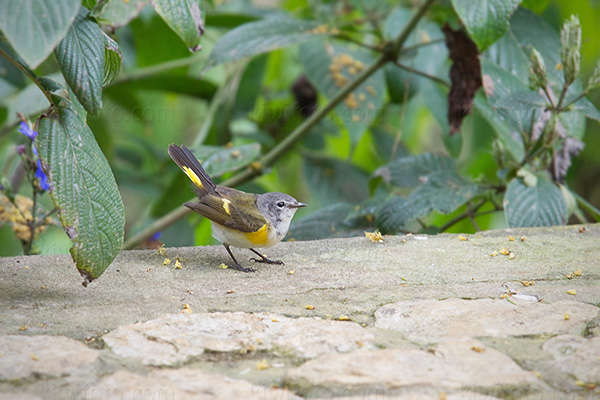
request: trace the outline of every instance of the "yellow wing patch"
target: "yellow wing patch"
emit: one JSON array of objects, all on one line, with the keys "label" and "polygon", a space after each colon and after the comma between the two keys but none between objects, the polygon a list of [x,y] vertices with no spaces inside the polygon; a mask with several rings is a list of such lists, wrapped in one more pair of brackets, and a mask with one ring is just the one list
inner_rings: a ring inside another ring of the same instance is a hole
[{"label": "yellow wing patch", "polygon": [[269,235],[268,234],[267,228],[267,224],[265,224],[258,230],[254,232],[249,232],[245,233],[245,234],[247,238],[251,243],[256,245],[263,244],[267,244],[268,242]]},{"label": "yellow wing patch", "polygon": [[230,208],[231,201],[227,199],[222,199],[223,205],[223,207],[225,211],[228,215],[231,215]]},{"label": "yellow wing patch", "polygon": [[182,169],[190,179],[197,187],[202,188],[203,188],[203,185],[200,179],[190,168],[186,166],[182,166]]}]

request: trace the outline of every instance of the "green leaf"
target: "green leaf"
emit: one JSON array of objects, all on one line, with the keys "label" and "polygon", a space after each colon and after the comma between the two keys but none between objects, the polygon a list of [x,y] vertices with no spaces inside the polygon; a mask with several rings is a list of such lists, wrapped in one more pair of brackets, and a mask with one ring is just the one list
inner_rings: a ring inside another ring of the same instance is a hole
[{"label": "green leaf", "polygon": [[319,204],[323,206],[339,202],[347,202],[358,203],[364,200],[368,197],[368,176],[364,171],[347,161],[332,158],[312,156],[307,154],[304,159],[303,172],[306,180],[311,190],[311,194],[315,196]]},{"label": "green leaf", "polygon": [[580,112],[587,117],[595,120],[600,122],[600,113],[593,103],[586,98],[582,98],[573,104],[571,107],[572,110]]},{"label": "green leaf", "polygon": [[509,21],[512,14],[521,2],[521,0],[480,0],[476,2],[472,0],[452,0],[453,7],[461,19],[468,31],[480,50],[483,51],[505,34],[509,29]]},{"label": "green leaf", "polygon": [[314,240],[337,236],[339,232],[345,230],[344,221],[354,208],[351,204],[340,202],[342,203],[336,203],[320,209],[303,218],[293,221],[287,236],[288,239],[299,240]]},{"label": "green leaf", "polygon": [[390,196],[378,211],[376,216],[378,225],[383,232],[394,233],[413,220],[427,215],[434,211],[447,214],[452,212],[478,194],[478,187],[451,169],[434,172],[426,176],[424,183],[412,192],[408,198],[400,196]]},{"label": "green leaf", "polygon": [[[362,70],[375,61],[374,57],[370,52],[345,45],[313,40],[300,46],[300,59],[308,78],[326,97],[331,98],[344,86],[358,75]],[[384,72],[380,69],[370,77],[350,94],[335,109],[338,116],[343,124],[348,130],[353,145],[357,144],[365,131],[373,122],[378,121],[382,106],[385,92],[385,81]]]},{"label": "green leaf", "polygon": [[527,90],[529,91],[519,91],[512,93],[496,102],[494,105],[496,109],[506,110],[512,112],[523,110],[523,109],[538,110],[547,106],[546,99],[538,92]]},{"label": "green leaf", "polygon": [[328,28],[319,29],[317,22],[292,19],[288,17],[283,18],[279,17],[244,24],[228,32],[218,40],[209,57],[207,65],[212,66],[225,62],[234,61],[246,57],[304,42],[316,37],[322,36],[330,32]]},{"label": "green leaf", "polygon": [[428,176],[425,183],[412,192],[410,196],[410,200],[415,200],[426,201],[429,205],[429,209],[441,212],[439,213],[447,214],[452,212],[478,194],[478,187],[465,178],[461,176],[456,172],[451,170],[446,170],[433,173]]},{"label": "green leaf", "polygon": [[212,177],[217,177],[229,172],[234,171],[246,166],[260,155],[261,146],[257,143],[249,144],[225,149],[219,148],[219,151],[204,159],[203,165],[207,173]]},{"label": "green leaf", "polygon": [[91,10],[90,15],[103,25],[108,25],[114,28],[124,26],[137,16],[144,7],[148,4],[149,0],[130,0],[126,1],[118,0],[109,0],[107,1],[101,1]]},{"label": "green leaf", "polygon": [[418,199],[410,199],[406,197],[396,195],[392,195],[385,201],[381,207],[377,210],[376,217],[378,227],[382,233],[396,233],[401,229],[409,222],[424,215],[428,211],[428,206],[424,200]]},{"label": "green leaf", "polygon": [[200,49],[199,45],[201,36],[204,34],[204,21],[205,15],[202,0],[151,0],[151,3],[154,7],[156,11],[165,21],[169,26],[183,41],[191,51],[196,51]]},{"label": "green leaf", "polygon": [[45,60],[59,42],[65,35],[77,15],[82,0],[0,0],[0,29],[18,54],[32,69],[37,67],[41,62]]},{"label": "green leaf", "polygon": [[423,183],[427,176],[435,172],[446,171],[455,169],[455,160],[445,155],[430,153],[419,155],[399,158],[388,165],[380,168],[374,173],[374,176],[381,176],[389,183],[397,187],[412,188],[417,186]]},{"label": "green leaf", "polygon": [[102,85],[103,87],[109,84],[113,81],[120,71],[121,65],[123,59],[123,55],[119,46],[117,42],[103,32],[104,39],[105,59],[103,79]]},{"label": "green leaf", "polygon": [[102,85],[104,74],[105,56],[104,35],[97,23],[84,16],[88,12],[82,8],[73,25],[69,30],[67,34],[57,47],[55,53],[58,62],[65,79],[85,109],[92,114],[97,114],[102,106]]},{"label": "green leaf", "polygon": [[535,186],[529,188],[521,178],[514,178],[508,185],[504,199],[504,210],[508,225],[511,227],[532,227],[562,225],[566,223],[567,217],[567,207],[561,190],[544,176],[539,175]]},{"label": "green leaf", "polygon": [[490,105],[488,101],[483,94],[479,93],[474,97],[474,106],[477,111],[490,125],[498,138],[508,152],[513,157],[515,161],[520,162],[525,156],[525,151],[523,141],[517,132],[513,130],[499,112],[495,111]]},{"label": "green leaf", "polygon": [[66,100],[50,116],[41,120],[37,142],[39,155],[51,186],[50,195],[59,213],[59,217],[65,231],[74,243],[70,251],[80,273],[85,279],[84,284],[98,278],[111,263],[121,248],[123,241],[125,219],[123,202],[109,165],[97,143],[92,132],[78,113],[76,105]]}]

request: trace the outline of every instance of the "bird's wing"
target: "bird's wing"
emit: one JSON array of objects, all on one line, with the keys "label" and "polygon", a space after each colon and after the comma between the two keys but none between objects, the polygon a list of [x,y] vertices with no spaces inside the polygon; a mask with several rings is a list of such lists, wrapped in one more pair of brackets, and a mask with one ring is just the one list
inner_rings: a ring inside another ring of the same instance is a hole
[{"label": "bird's wing", "polygon": [[261,229],[265,225],[266,221],[264,217],[260,214],[256,205],[256,195],[246,193],[229,188],[217,186],[214,194],[205,195],[197,202],[185,203],[184,205],[211,220],[221,225],[244,232],[255,232]]}]

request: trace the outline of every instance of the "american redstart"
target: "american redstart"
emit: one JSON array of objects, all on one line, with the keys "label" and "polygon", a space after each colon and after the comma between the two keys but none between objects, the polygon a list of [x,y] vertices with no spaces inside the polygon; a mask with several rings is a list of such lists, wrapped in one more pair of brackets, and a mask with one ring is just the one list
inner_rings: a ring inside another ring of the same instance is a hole
[{"label": "american redstart", "polygon": [[184,146],[170,145],[168,151],[170,156],[191,180],[195,186],[194,190],[200,202],[187,202],[182,204],[212,221],[212,236],[222,243],[233,260],[231,267],[244,272],[254,272],[253,268],[244,268],[238,263],[230,250],[230,246],[249,249],[261,258],[251,258],[251,260],[258,262],[284,265],[283,262],[270,260],[253,248],[270,247],[281,241],[287,233],[292,219],[298,208],[306,206],[287,194],[274,192],[262,194],[253,194],[222,186],[217,186],[208,175],[192,152]]}]

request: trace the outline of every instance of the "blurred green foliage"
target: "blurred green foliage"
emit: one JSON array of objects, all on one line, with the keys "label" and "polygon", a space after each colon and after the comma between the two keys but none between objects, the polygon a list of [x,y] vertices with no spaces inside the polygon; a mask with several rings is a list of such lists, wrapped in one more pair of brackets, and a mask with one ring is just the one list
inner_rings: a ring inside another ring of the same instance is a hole
[{"label": "blurred green foliage", "polygon": [[[568,109],[556,108],[543,115],[550,102],[538,88],[529,89],[532,49],[538,50],[544,62],[552,100],[557,107],[564,80],[559,31],[572,13],[579,16],[582,34],[580,78],[566,90],[563,106],[582,93],[600,55],[600,3],[587,1],[527,1],[502,20],[463,19],[464,1],[435,1],[409,35],[399,55],[400,68],[389,61],[370,76],[288,150],[281,152],[273,165],[258,166],[261,175],[238,186],[242,191],[284,191],[310,206],[299,211],[288,237],[306,239],[363,234],[365,230],[379,229],[385,232],[463,232],[524,225],[545,225],[598,220],[600,203],[600,168],[598,124],[600,90],[590,91]],[[177,209],[193,195],[188,181],[166,154],[170,142],[191,147],[218,183],[233,178],[281,144],[316,109],[326,106],[338,91],[372,65],[402,31],[416,10],[415,2],[379,1],[274,0],[268,8],[246,0],[203,1],[205,23],[199,52],[187,49],[197,45],[196,37],[170,29],[169,18],[141,0],[108,2],[86,1],[93,12],[87,21],[102,28],[120,47],[123,59],[119,74],[102,89],[102,103],[84,102],[87,123],[112,171],[124,203],[126,240],[141,232],[150,237],[149,225]],[[28,139],[17,133],[18,111],[33,121],[50,105],[41,92],[23,72],[0,56],[0,172],[9,182],[18,183],[20,159],[14,148]],[[463,23],[482,52],[480,59],[484,85],[475,96],[473,110],[463,121],[459,133],[451,135],[447,116],[450,61],[442,25],[460,29]],[[210,225],[198,215],[190,215],[182,219],[175,219],[161,229],[160,241],[169,247],[211,244]],[[67,253],[72,245],[55,216],[33,245],[33,251],[46,254]],[[47,76],[65,87],[80,78],[68,72],[56,51],[33,69],[36,76]],[[559,175],[545,172],[559,153],[569,160],[566,138],[583,141],[585,147]],[[24,249],[7,220],[0,228],[0,256],[21,254]],[[46,195],[39,195],[40,215],[50,211],[57,205]],[[32,198],[32,185],[18,184],[16,193]],[[7,34],[0,42],[5,54],[15,55]],[[490,36],[485,28],[499,24],[504,28]],[[139,246],[156,246],[156,240],[144,240]],[[534,146],[545,128],[549,133]],[[520,2],[505,0],[514,7]]]}]

